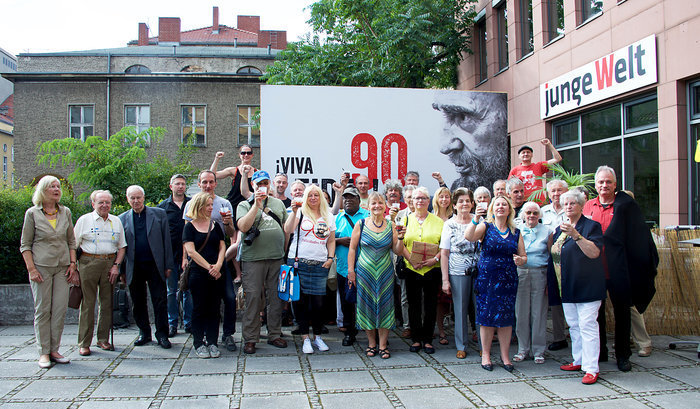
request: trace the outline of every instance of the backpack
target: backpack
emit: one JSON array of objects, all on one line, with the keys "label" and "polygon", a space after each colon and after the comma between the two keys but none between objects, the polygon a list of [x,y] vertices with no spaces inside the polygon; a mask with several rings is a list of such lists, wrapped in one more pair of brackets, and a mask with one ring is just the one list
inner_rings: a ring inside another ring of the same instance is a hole
[{"label": "backpack", "polygon": [[126,328],[130,326],[129,315],[129,303],[128,294],[124,284],[120,283],[115,286],[113,297],[113,328]]}]

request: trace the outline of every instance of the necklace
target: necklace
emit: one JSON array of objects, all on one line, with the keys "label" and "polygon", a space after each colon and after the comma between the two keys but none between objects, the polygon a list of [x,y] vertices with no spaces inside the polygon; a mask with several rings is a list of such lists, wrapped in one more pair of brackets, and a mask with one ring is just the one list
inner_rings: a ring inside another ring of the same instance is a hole
[{"label": "necklace", "polygon": [[377,224],[373,219],[371,220],[373,225],[377,228],[381,228],[384,224],[384,220],[382,217],[382,220],[380,224]]},{"label": "necklace", "polygon": [[50,213],[46,211],[42,208],[42,211],[45,215],[50,216],[56,215],[58,212],[58,208],[56,208],[56,210],[52,213]]},{"label": "necklace", "polygon": [[510,230],[508,226],[506,226],[505,231],[502,232],[496,225],[494,222],[494,227],[496,228],[500,235],[507,235],[509,231]]}]

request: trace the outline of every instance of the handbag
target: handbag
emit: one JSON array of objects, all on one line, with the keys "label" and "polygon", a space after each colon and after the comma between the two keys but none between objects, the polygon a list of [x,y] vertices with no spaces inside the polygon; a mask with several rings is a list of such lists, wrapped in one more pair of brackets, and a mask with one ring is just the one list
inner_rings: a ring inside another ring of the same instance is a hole
[{"label": "handbag", "polygon": [[79,309],[81,304],[82,298],[82,291],[80,286],[70,286],[69,292],[68,307],[75,309]]},{"label": "handbag", "polygon": [[357,285],[351,285],[350,281],[346,279],[345,290],[345,301],[352,304],[356,304],[357,302]]},{"label": "handbag", "polygon": [[300,298],[300,284],[298,275],[296,273],[299,259],[298,254],[300,238],[300,227],[303,216],[303,212],[297,226],[297,241],[294,265],[290,266],[286,264],[280,265],[280,270],[278,284],[278,295],[280,299],[286,302],[291,301],[298,301]]},{"label": "handbag", "polygon": [[[188,255],[188,260],[183,271],[180,276],[178,282],[178,289],[181,291],[189,291],[189,275],[192,263],[193,263],[192,259]],[[213,224],[213,220],[210,219],[210,222],[207,234],[203,243],[197,250],[198,254],[202,250],[207,243],[212,229]]]}]

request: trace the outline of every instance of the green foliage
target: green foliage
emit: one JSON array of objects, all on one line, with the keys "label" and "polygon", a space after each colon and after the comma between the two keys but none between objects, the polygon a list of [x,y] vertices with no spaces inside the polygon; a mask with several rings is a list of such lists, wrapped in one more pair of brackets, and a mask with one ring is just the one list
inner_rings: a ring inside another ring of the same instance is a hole
[{"label": "green foliage", "polygon": [[[4,188],[0,189],[0,284],[28,283],[26,267],[19,249],[25,211],[32,206],[31,198],[34,190],[26,186],[18,189],[12,189]],[[64,182],[63,187],[63,195],[60,203],[71,209],[73,216],[74,223],[80,215],[93,210],[87,202],[75,198]]]},{"label": "green foliage", "polygon": [[314,32],[301,41],[288,43],[288,48],[279,54],[276,62],[267,68],[265,78],[269,84],[362,86],[424,88],[428,87],[447,88],[456,86],[457,67],[464,53],[470,53],[469,29],[473,25],[474,9],[472,5],[476,0],[320,0],[310,6],[312,16],[308,22],[313,28]]},{"label": "green foliage", "polygon": [[67,178],[71,184],[82,184],[88,190],[80,195],[80,199],[86,199],[93,189],[108,189],[114,196],[113,204],[115,210],[129,209],[124,193],[129,185],[137,184],[143,187],[149,201],[157,202],[169,196],[170,192],[168,186],[170,177],[176,173],[189,174],[196,173],[196,169],[191,166],[191,159],[194,149],[191,144],[180,144],[175,160],[171,161],[160,148],[165,130],[161,128],[152,128],[137,134],[135,127],[125,127],[108,139],[98,136],[90,136],[84,141],[72,138],[58,139],[47,141],[39,146],[38,163],[55,167],[72,165],[74,170]]},{"label": "green foliage", "polygon": [[535,178],[545,181],[545,187],[542,188],[532,193],[527,200],[536,201],[542,193],[546,195],[546,183],[551,180],[558,179],[565,181],[570,189],[577,187],[583,187],[589,196],[596,194],[594,187],[595,176],[594,173],[583,173],[583,174],[567,171],[564,167],[559,164],[548,164],[549,171],[552,171],[553,177],[549,178],[542,176]]}]

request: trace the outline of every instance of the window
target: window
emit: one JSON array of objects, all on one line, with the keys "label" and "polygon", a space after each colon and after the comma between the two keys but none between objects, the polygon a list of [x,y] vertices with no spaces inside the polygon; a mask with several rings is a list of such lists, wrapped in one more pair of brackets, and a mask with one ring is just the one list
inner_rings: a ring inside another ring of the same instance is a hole
[{"label": "window", "polygon": [[477,82],[484,82],[487,78],[487,63],[486,40],[487,35],[486,30],[485,18],[482,16],[486,13],[479,13],[482,17],[477,16],[474,27],[474,35],[476,39],[475,45],[476,63],[477,63],[476,70]]},{"label": "window", "polygon": [[15,161],[14,154],[14,145],[12,145],[10,149],[11,149],[11,162],[14,162]]},{"label": "window", "polygon": [[[554,145],[562,155],[562,166],[571,172],[594,173],[600,164],[610,166],[616,171],[618,189],[627,189],[633,192],[648,222],[659,223],[659,191],[658,112],[656,94],[620,103],[614,104],[555,122],[552,127],[552,140]],[[697,121],[700,125],[700,114]]]},{"label": "window", "polygon": [[181,69],[181,72],[206,72],[206,70],[204,67],[197,65],[188,65]]},{"label": "window", "polygon": [[507,19],[507,11],[506,2],[505,0],[493,8],[494,9],[497,21],[497,36],[498,58],[498,63],[499,71],[508,68],[508,42]]},{"label": "window", "polygon": [[263,75],[262,74],[261,70],[255,67],[249,66],[248,66],[240,68],[237,72],[237,74],[238,74],[261,75]]},{"label": "window", "polygon": [[125,73],[134,74],[150,74],[151,70],[147,67],[143,65],[138,64],[128,67],[125,71]]},{"label": "window", "polygon": [[150,106],[146,105],[125,105],[124,120],[124,126],[131,126],[135,127],[137,132],[140,133],[150,128]]},{"label": "window", "polygon": [[577,24],[582,24],[593,17],[601,13],[602,13],[603,1],[601,0],[579,0],[580,9],[579,11],[580,17]]},{"label": "window", "polygon": [[544,39],[545,45],[564,34],[564,17],[563,0],[543,0],[543,7],[544,35]]},{"label": "window", "polygon": [[689,85],[688,99],[689,113],[689,131],[688,135],[689,169],[689,176],[690,182],[689,191],[689,208],[690,224],[700,224],[700,80]]},{"label": "window", "polygon": [[519,7],[520,27],[520,36],[519,53],[518,58],[522,58],[533,52],[534,48],[533,29],[533,23],[532,0],[518,0]]},{"label": "window", "polygon": [[183,143],[187,143],[192,142],[194,146],[206,146],[206,106],[200,105],[181,105],[182,117],[182,126],[181,139]]},{"label": "window", "polygon": [[73,138],[79,139],[84,141],[88,136],[94,135],[94,106],[86,105],[71,105],[69,108],[69,136]]},{"label": "window", "polygon": [[8,172],[7,156],[3,156],[3,179],[6,180],[7,180]]},{"label": "window", "polygon": [[260,129],[255,117],[259,110],[259,106],[238,106],[238,146],[245,144],[247,144],[253,147],[260,147]]}]

